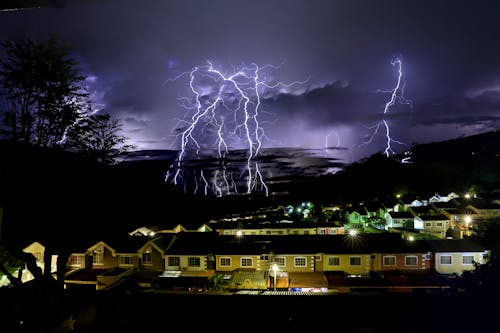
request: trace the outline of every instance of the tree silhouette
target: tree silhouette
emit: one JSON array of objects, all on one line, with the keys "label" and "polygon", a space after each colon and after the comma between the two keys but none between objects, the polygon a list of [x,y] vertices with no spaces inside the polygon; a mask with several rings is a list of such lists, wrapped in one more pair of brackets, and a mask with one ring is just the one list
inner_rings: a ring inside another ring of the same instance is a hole
[{"label": "tree silhouette", "polygon": [[0,92],[3,96],[4,125],[3,134],[14,141],[30,143],[42,147],[56,147],[75,123],[88,112],[89,102],[89,96],[85,84],[85,77],[77,68],[77,62],[69,56],[69,48],[52,36],[45,42],[39,42],[29,38],[10,40],[2,43],[6,55],[5,59],[0,59]]}]

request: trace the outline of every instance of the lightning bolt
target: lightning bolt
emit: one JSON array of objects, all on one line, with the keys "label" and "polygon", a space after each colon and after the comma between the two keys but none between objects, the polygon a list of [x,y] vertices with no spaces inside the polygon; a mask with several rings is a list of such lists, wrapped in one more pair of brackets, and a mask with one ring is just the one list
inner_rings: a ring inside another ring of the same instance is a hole
[{"label": "lightning bolt", "polygon": [[[76,126],[83,121],[87,119],[91,116],[97,113],[104,108],[104,104],[97,102],[97,92],[95,91],[90,94],[89,98],[90,102],[90,110],[77,110],[78,116],[76,120],[65,128],[62,136],[60,140],[56,142],[59,145],[66,143],[68,133]],[[97,80],[97,77],[91,75],[86,78],[86,81],[93,83]],[[91,90],[90,86],[87,84],[85,86],[85,91],[89,91]],[[77,104],[79,102],[74,98],[73,104]]]},{"label": "lightning bolt", "polygon": [[336,142],[335,148],[339,148],[340,146],[340,137],[338,133],[334,130],[333,130],[329,132],[325,137],[324,149],[327,151],[333,146],[329,145],[329,137],[333,135],[336,137]]},{"label": "lightning bolt", "polygon": [[405,143],[394,139],[391,135],[391,127],[385,117],[395,105],[400,104],[409,106],[410,110],[413,108],[412,101],[408,99],[404,96],[406,83],[404,79],[402,61],[402,57],[400,56],[392,58],[391,65],[397,67],[397,82],[392,90],[377,90],[377,93],[390,93],[390,99],[385,103],[382,118],[377,124],[367,128],[371,131],[371,135],[361,144],[362,146],[370,144],[378,133],[381,127],[385,133],[385,140],[386,144],[385,146],[384,153],[387,157],[395,153],[392,147],[394,143],[401,145],[406,145]]},{"label": "lightning bolt", "polygon": [[[172,82],[188,76],[189,95],[178,98],[179,105],[186,110],[185,116],[177,121],[175,134],[171,146],[179,144],[179,152],[174,162],[166,174],[165,181],[175,184],[186,183],[193,174],[190,170],[189,163],[200,158],[202,154],[209,155],[215,152],[218,164],[214,172],[200,172],[199,177],[204,185],[204,194],[212,193],[218,196],[240,193],[239,186],[233,176],[233,172],[228,170],[226,163],[234,170],[237,163],[230,155],[237,150],[244,150],[239,155],[244,165],[237,179],[244,179],[244,193],[249,194],[257,191],[269,196],[269,190],[259,164],[259,154],[267,137],[261,122],[262,97],[264,93],[286,92],[296,85],[304,84],[309,80],[287,83],[275,82],[270,78],[269,71],[280,68],[272,65],[260,66],[254,63],[233,68],[229,74],[208,60],[205,65],[197,66],[165,82]],[[195,193],[201,188],[195,178],[194,189]]]}]

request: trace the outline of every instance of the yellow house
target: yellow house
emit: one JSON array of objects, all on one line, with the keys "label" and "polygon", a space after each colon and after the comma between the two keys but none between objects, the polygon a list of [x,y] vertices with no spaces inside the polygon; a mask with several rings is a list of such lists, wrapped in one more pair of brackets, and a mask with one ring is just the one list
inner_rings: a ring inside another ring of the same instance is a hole
[{"label": "yellow house", "polygon": [[[32,254],[35,257],[37,266],[41,268],[43,273],[45,270],[44,256],[45,252],[45,246],[36,241],[23,248],[23,252]],[[26,282],[34,279],[33,275],[27,269],[23,270],[21,280],[24,282]],[[54,273],[57,269],[57,255],[51,255],[51,264],[50,271]]]},{"label": "yellow house", "polygon": [[482,245],[471,239],[448,239],[444,240],[426,240],[431,250],[434,254],[434,267],[437,272],[441,274],[456,274],[460,275],[475,268],[475,264],[483,264],[488,262],[491,251],[487,249]]},{"label": "yellow house", "polygon": [[323,271],[341,271],[345,272],[350,275],[360,275],[365,276],[369,275],[370,270],[371,266],[371,256],[369,253],[357,254],[329,253],[323,255]]}]

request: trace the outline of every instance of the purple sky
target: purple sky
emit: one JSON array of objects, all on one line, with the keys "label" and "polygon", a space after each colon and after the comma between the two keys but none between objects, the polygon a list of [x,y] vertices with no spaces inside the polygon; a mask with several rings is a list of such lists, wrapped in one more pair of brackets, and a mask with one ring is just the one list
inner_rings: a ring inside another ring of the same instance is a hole
[{"label": "purple sky", "polygon": [[[209,1],[179,0],[150,1],[130,0],[73,0],[62,6],[52,6],[29,10],[0,12],[0,40],[27,34],[42,40],[52,32],[72,45],[77,58],[90,78],[89,83],[100,111],[122,119],[126,135],[141,149],[159,149],[178,148],[178,142],[171,146],[178,123],[187,113],[179,104],[179,97],[193,98],[186,75],[172,82],[166,80],[211,61],[228,75],[241,64],[275,65],[280,67],[268,72],[269,79],[286,82],[309,80],[289,89],[267,91],[263,96],[261,108],[262,126],[269,140],[263,140],[264,147],[324,148],[325,144],[349,149],[329,152],[334,156],[342,153],[344,158],[354,159],[385,149],[385,135],[381,128],[369,145],[362,145],[373,131],[368,128],[386,119],[394,139],[407,144],[435,141],[500,129],[500,6],[497,1],[381,0],[351,1],[323,0],[213,0]],[[383,116],[384,107],[391,94],[376,91],[393,89],[397,81],[397,68],[390,63],[395,56],[402,56],[406,98],[412,101],[413,108],[401,104]],[[406,146],[394,144],[395,150],[404,150]]]}]

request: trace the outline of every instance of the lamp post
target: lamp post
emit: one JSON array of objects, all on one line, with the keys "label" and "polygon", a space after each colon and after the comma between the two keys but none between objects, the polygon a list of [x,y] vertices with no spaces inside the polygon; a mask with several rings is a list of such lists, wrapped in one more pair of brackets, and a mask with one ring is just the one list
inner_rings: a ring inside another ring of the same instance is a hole
[{"label": "lamp post", "polygon": [[276,291],[277,278],[277,274],[278,268],[277,264],[273,264],[272,267],[273,272],[274,276],[274,284],[273,282],[274,291]]}]

